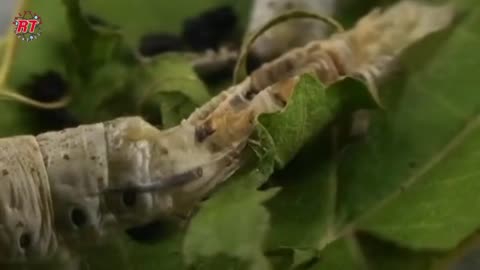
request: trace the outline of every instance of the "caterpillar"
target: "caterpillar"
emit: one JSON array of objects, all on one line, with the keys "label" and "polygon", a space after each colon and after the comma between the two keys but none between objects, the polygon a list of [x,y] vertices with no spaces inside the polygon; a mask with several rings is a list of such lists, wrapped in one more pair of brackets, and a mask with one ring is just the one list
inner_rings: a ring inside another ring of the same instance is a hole
[{"label": "caterpillar", "polygon": [[300,75],[306,72],[313,72],[327,85],[339,80],[344,76],[358,75],[372,85],[384,76],[389,67],[403,50],[425,36],[450,26],[456,12],[451,5],[434,6],[411,1],[403,1],[385,10],[376,9],[360,20],[351,30],[337,34],[326,40],[313,41],[302,48],[295,49],[262,66],[241,82],[227,89],[195,111],[178,126],[162,131],[138,117],[124,117],[105,122],[31,136],[20,136],[0,139],[0,260],[9,262],[42,259],[52,256],[62,247],[73,249],[89,238],[93,242],[130,227],[145,224],[160,217],[184,217],[189,215],[198,202],[234,173],[242,164],[242,152],[255,127],[256,119],[260,114],[277,112],[286,107]]},{"label": "caterpillar", "polygon": [[[310,20],[294,20],[274,27],[261,36],[253,46],[252,51],[254,55],[262,60],[270,60],[293,48],[304,45],[310,41],[327,38],[328,30],[323,24]],[[337,0],[254,0],[252,7],[251,16],[248,27],[248,32],[254,32],[259,28],[272,19],[288,11],[297,10],[308,11],[326,16],[332,16],[336,10]]]}]

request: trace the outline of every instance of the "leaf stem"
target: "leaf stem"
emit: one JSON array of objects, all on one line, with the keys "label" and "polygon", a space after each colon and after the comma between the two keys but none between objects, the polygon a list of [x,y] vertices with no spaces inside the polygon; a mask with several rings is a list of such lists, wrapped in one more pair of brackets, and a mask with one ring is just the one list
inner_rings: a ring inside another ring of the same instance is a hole
[{"label": "leaf stem", "polygon": [[70,96],[66,96],[61,99],[57,101],[49,102],[44,102],[38,101],[17,93],[13,90],[1,89],[0,92],[0,98],[5,98],[17,101],[18,102],[29,105],[39,108],[44,109],[55,109],[63,107],[69,103],[71,98]]}]

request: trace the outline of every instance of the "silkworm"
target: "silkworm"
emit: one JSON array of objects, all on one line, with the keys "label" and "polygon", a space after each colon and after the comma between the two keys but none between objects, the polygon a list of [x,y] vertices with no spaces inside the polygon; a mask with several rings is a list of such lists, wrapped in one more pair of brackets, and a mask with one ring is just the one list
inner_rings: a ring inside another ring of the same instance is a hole
[{"label": "silkworm", "polygon": [[376,10],[366,16],[351,30],[334,36],[327,40],[313,42],[302,48],[293,50],[260,68],[240,83],[231,87],[195,111],[178,126],[160,131],[139,117],[129,117],[32,136],[22,136],[0,139],[0,261],[23,261],[52,256],[60,247],[73,248],[89,239],[93,242],[100,241],[106,235],[151,222],[161,217],[188,216],[201,199],[210,193],[241,166],[243,150],[255,127],[256,119],[260,114],[281,111],[286,105],[302,73],[313,71],[327,86],[347,75],[359,75],[372,85],[382,77],[401,51],[422,37],[449,26],[455,13],[451,6],[433,6],[405,0],[384,11]]},{"label": "silkworm", "polygon": [[212,77],[212,75],[220,73],[226,70],[228,71],[232,70],[235,64],[238,57],[238,53],[236,50],[232,50],[225,47],[221,47],[218,51],[208,50],[203,54],[197,57],[192,60],[192,65],[197,74],[202,78],[207,78]]},{"label": "silkworm", "polygon": [[[306,19],[304,20],[296,20],[288,21],[269,30],[257,40],[253,46],[252,51],[256,56],[263,60],[269,60],[282,54],[290,49],[297,47],[302,46],[311,41],[326,38],[328,34],[328,30],[326,26],[321,23]],[[248,27],[248,32],[254,32],[263,25],[272,19],[288,11],[295,10],[300,10],[307,11],[327,16],[332,16],[335,10],[337,0],[255,0],[253,3],[250,21]]]}]

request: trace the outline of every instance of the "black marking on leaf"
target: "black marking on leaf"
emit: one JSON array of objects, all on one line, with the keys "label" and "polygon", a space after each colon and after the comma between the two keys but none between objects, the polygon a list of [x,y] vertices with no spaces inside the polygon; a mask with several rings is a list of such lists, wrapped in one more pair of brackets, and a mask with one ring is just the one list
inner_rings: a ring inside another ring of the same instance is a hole
[{"label": "black marking on leaf", "polygon": [[31,97],[39,101],[46,102],[50,102],[58,100],[67,94],[68,84],[63,78],[62,75],[57,72],[53,71],[49,71],[41,75],[37,75],[33,77],[33,79],[27,88],[31,91]]},{"label": "black marking on leaf", "polygon": [[166,52],[177,51],[184,51],[186,48],[184,41],[179,37],[175,35],[166,33],[151,33],[143,36],[140,41],[139,50],[140,54],[144,56],[149,57]]},{"label": "black marking on leaf", "polygon": [[[30,93],[30,97],[37,101],[46,102],[50,102],[57,101],[64,97],[67,93],[69,88],[68,82],[58,72],[52,71],[48,71],[40,75],[35,75],[32,79],[24,88]],[[78,126],[80,123],[66,108],[52,109],[44,109],[32,108],[33,111],[41,124],[41,132],[53,130],[61,130],[70,127]]]}]

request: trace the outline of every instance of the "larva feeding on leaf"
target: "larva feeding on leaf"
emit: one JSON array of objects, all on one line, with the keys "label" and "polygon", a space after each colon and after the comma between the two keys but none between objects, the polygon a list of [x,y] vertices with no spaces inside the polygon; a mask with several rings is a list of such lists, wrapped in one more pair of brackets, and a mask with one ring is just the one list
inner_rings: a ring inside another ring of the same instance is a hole
[{"label": "larva feeding on leaf", "polygon": [[313,72],[327,85],[347,75],[360,75],[372,84],[384,75],[386,69],[402,50],[426,35],[446,27],[451,23],[454,13],[452,6],[433,6],[405,0],[384,11],[376,10],[360,20],[352,30],[332,36],[329,40],[311,42],[303,48],[292,50],[276,60],[264,65],[240,83],[228,89],[198,109],[178,126],[165,130],[159,130],[138,117],[119,118],[111,121],[32,136],[22,136],[0,139],[0,261],[23,261],[37,258],[41,259],[53,255],[59,246],[74,247],[88,239],[95,242],[110,233],[150,222],[160,217],[187,216],[201,199],[238,169],[241,163],[241,154],[260,114],[279,111],[285,107],[294,89],[299,75],[306,72]]}]

